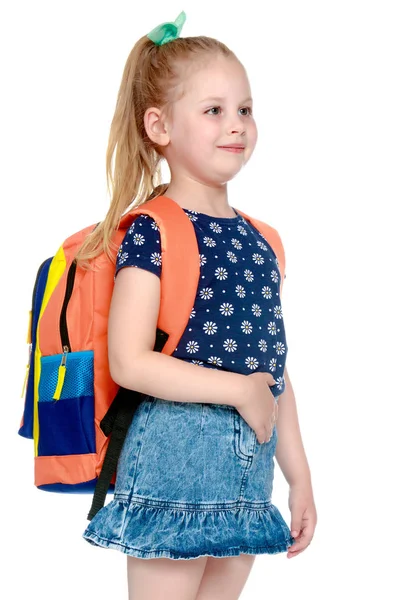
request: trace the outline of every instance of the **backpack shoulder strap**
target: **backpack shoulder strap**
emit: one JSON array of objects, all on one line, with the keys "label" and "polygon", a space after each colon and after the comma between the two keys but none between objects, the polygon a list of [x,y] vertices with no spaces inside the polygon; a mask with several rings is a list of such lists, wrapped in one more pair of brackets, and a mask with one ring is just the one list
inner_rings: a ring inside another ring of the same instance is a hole
[{"label": "backpack shoulder strap", "polygon": [[282,295],[282,291],[285,275],[286,264],[284,248],[279,234],[277,230],[263,221],[251,217],[239,209],[235,209],[240,215],[248,221],[262,234],[273,250],[277,258],[281,281],[280,282],[280,295]]},{"label": "backpack shoulder strap", "polygon": [[194,305],[200,274],[200,265],[198,244],[193,224],[179,205],[171,199],[165,196],[158,196],[135,208],[121,218],[120,228],[125,229],[129,227],[138,214],[146,214],[153,218],[159,227],[161,242],[162,268],[161,273],[161,292],[159,317],[157,327],[168,334],[168,338],[162,350],[163,353],[171,355],[175,350],[189,320]]}]

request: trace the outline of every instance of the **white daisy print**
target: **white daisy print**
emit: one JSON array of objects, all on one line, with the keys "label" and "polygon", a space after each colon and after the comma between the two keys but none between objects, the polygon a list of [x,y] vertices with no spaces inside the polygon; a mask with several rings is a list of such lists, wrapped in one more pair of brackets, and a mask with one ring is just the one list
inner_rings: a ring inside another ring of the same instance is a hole
[{"label": "white daisy print", "polygon": [[210,225],[210,229],[215,233],[221,233],[222,231],[222,229],[220,225],[214,222],[213,221]]},{"label": "white daisy print", "polygon": [[251,282],[254,280],[254,275],[252,271],[248,269],[245,269],[244,274],[244,278],[245,276],[246,281]]},{"label": "white daisy print", "polygon": [[136,245],[143,245],[145,241],[145,237],[141,234],[137,233],[133,235],[133,243]]},{"label": "white daisy print", "polygon": [[212,356],[208,358],[207,362],[211,364],[217,365],[218,366],[222,366],[222,359],[218,357],[217,357]]},{"label": "white daisy print", "polygon": [[285,352],[285,347],[283,343],[279,341],[279,342],[276,343],[275,348],[277,354],[279,355],[283,355]]},{"label": "white daisy print", "polygon": [[186,351],[189,353],[194,353],[199,351],[199,344],[195,341],[189,341],[186,346]]},{"label": "white daisy print", "polygon": [[258,240],[257,243],[257,244],[262,250],[267,251],[268,251],[268,247],[262,242]]},{"label": "white daisy print", "polygon": [[225,350],[226,350],[229,352],[233,352],[237,350],[237,344],[234,340],[230,339],[228,339],[224,341],[223,345]]},{"label": "white daisy print", "polygon": [[240,298],[244,298],[246,294],[246,292],[243,286],[239,285],[237,285],[235,289],[236,293]]},{"label": "white daisy print", "polygon": [[258,344],[259,349],[263,352],[266,352],[268,348],[268,345],[266,340],[265,339],[261,339]]},{"label": "white daisy print", "polygon": [[208,300],[212,298],[214,294],[213,290],[210,288],[203,288],[200,292],[200,297],[205,300]]},{"label": "white daisy print", "polygon": [[234,246],[236,250],[240,250],[243,247],[240,241],[236,239],[232,239],[231,241],[233,246]]},{"label": "white daisy print", "polygon": [[204,237],[203,240],[206,246],[211,247],[215,247],[216,245],[216,244],[215,240],[210,237]]},{"label": "white daisy print", "polygon": [[270,287],[268,286],[263,286],[262,290],[261,291],[262,294],[265,299],[271,299],[272,297],[272,291]]},{"label": "white daisy print", "polygon": [[260,254],[256,253],[254,253],[252,257],[255,263],[258,264],[262,264],[266,261],[264,261],[264,257]]},{"label": "white daisy print", "polygon": [[231,251],[227,251],[226,256],[227,254],[228,259],[233,263],[235,263],[237,262],[237,258],[235,254]]},{"label": "white daisy print", "polygon": [[220,307],[220,312],[225,316],[229,316],[233,314],[234,310],[234,308],[232,304],[228,303],[223,303]]},{"label": "white daisy print", "polygon": [[205,254],[200,254],[200,267],[204,266],[206,264],[207,260],[207,258],[203,255]]},{"label": "white daisy print", "polygon": [[210,334],[214,334],[216,333],[218,328],[215,322],[208,321],[204,324],[203,329],[207,335],[208,334],[209,336]]},{"label": "white daisy print", "polygon": [[127,259],[129,255],[129,253],[127,252],[119,252],[118,255],[118,264],[120,265],[124,263]]},{"label": "white daisy print", "polygon": [[279,280],[277,271],[273,270],[271,273],[271,278],[276,284],[278,281]]},{"label": "white daisy print", "polygon": [[162,264],[162,256],[161,254],[157,252],[153,252],[150,257],[151,262],[156,265],[159,266],[163,265]]},{"label": "white daisy print", "polygon": [[273,372],[277,371],[276,370],[277,360],[276,358],[272,358],[269,363],[269,370]]},{"label": "white daisy print", "polygon": [[276,335],[277,332],[276,323],[272,321],[268,323],[268,330],[271,335]]},{"label": "white daisy print", "polygon": [[245,359],[245,363],[248,368],[252,370],[258,368],[259,364],[258,360],[256,358],[252,357],[248,357]]},{"label": "white daisy print", "polygon": [[283,319],[282,307],[279,305],[275,306],[274,307],[274,314],[275,318]]},{"label": "white daisy print", "polygon": [[242,331],[246,334],[250,334],[252,331],[252,326],[250,322],[248,321],[243,321],[241,325]]},{"label": "white daisy print", "polygon": [[243,226],[244,225],[239,225],[238,224],[237,229],[241,235],[246,236],[247,236],[247,232]]},{"label": "white daisy print", "polygon": [[259,305],[257,304],[253,304],[252,307],[252,311],[255,317],[260,317],[262,313],[262,311]]},{"label": "white daisy print", "polygon": [[228,270],[223,267],[218,267],[215,271],[215,275],[217,279],[222,280],[226,280],[228,276]]},{"label": "white daisy print", "polygon": [[193,222],[196,222],[198,220],[197,213],[194,211],[190,211],[189,215],[188,213],[187,215],[189,219]]}]

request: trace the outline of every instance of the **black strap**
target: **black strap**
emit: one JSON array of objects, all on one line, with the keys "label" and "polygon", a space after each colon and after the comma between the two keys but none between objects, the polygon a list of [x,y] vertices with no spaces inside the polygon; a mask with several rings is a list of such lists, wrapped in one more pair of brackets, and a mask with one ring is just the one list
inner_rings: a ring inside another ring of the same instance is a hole
[{"label": "black strap", "polygon": [[116,470],[119,457],[127,432],[135,411],[143,395],[139,393],[121,387],[108,411],[100,424],[101,428],[105,434],[111,436],[102,467],[96,486],[90,511],[87,518],[91,520],[99,510],[103,507],[113,474]]},{"label": "black strap", "polygon": [[[136,391],[120,387],[114,399],[107,412],[100,423],[100,427],[106,436],[111,436],[102,467],[102,469],[97,480],[91,507],[86,519],[91,520],[104,505],[106,496],[113,476],[117,468],[118,460],[129,428],[136,410],[141,401],[148,396]],[[160,352],[164,346],[168,338],[168,334],[157,328],[156,342],[153,350]]]}]

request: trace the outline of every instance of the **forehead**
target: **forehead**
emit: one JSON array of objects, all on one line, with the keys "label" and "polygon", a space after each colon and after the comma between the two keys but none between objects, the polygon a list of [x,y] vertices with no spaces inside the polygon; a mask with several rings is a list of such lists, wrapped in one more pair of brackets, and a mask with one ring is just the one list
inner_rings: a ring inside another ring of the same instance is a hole
[{"label": "forehead", "polygon": [[212,97],[221,99],[225,97],[237,96],[243,99],[251,95],[250,87],[247,75],[245,69],[236,59],[222,57],[218,59],[213,59],[201,64],[194,69],[188,71],[183,83],[185,94],[183,98],[191,101],[199,101],[206,98]]}]

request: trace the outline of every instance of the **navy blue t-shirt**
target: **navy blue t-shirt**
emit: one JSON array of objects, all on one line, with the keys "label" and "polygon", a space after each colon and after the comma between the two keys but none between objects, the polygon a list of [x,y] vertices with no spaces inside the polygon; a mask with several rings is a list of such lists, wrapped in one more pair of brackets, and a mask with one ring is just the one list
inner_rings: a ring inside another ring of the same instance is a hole
[{"label": "navy blue t-shirt", "polygon": [[[172,356],[208,368],[214,368],[248,375],[256,371],[272,373],[277,383],[269,388],[275,397],[281,395],[285,389],[284,370],[287,353],[287,347],[280,295],[281,278],[275,253],[262,234],[236,211],[237,216],[232,218],[214,217],[185,208],[185,212],[193,223],[199,248],[200,276],[195,302],[188,324]],[[115,277],[120,269],[127,266],[140,267],[161,277],[162,261],[160,231],[156,222],[149,215],[139,215],[127,231],[117,254]]]}]

